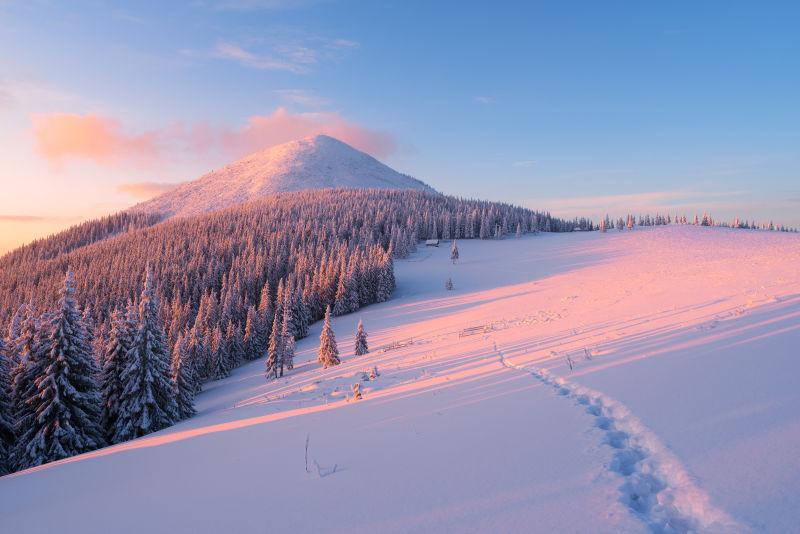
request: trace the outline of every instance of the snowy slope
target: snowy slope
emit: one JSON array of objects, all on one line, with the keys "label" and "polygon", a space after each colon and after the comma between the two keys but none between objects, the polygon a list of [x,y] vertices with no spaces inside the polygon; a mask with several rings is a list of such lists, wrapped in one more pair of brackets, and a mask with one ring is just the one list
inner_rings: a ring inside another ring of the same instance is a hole
[{"label": "snowy slope", "polygon": [[170,215],[187,216],[208,212],[276,193],[312,189],[333,188],[378,189],[411,189],[434,192],[432,188],[420,181],[397,172],[370,156],[334,138],[324,135],[317,136],[290,142],[259,151],[155,198],[135,206],[132,210],[162,213]]},{"label": "snowy slope", "polygon": [[[279,382],[264,382],[262,360],[238,369],[230,378],[210,384],[198,400],[197,417],[148,437],[0,479],[0,516],[8,532],[521,532],[791,532],[800,521],[800,427],[797,348],[800,343],[800,239],[797,235],[692,227],[669,227],[622,232],[527,236],[519,240],[459,242],[461,262],[451,265],[447,248],[423,249],[409,260],[396,262],[398,289],[395,299],[334,320],[344,364],[322,371],[313,361],[320,324],[300,343],[296,369]],[[370,333],[371,355],[352,357],[353,334],[359,317]],[[382,375],[363,384],[364,400],[348,401],[350,386],[375,364]],[[455,291],[444,291],[446,277],[453,276]]]}]

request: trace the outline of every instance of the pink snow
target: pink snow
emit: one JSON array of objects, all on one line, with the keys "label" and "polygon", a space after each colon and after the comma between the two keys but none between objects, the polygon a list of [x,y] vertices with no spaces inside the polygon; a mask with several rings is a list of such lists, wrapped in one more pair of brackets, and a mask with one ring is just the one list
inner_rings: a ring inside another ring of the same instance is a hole
[{"label": "pink snow", "polygon": [[[315,362],[320,323],[297,347],[297,366],[285,379],[266,383],[261,360],[238,369],[230,378],[209,384],[198,399],[198,416],[154,435],[0,479],[0,516],[10,532],[119,532],[308,532],[500,532],[791,531],[800,521],[800,416],[797,412],[800,330],[800,235],[682,226],[607,233],[544,234],[494,241],[459,241],[461,261],[452,266],[448,247],[422,249],[408,260],[396,262],[398,288],[394,299],[333,320],[343,362],[324,371]],[[352,356],[353,340],[359,318],[369,334],[370,355]],[[381,377],[361,383],[364,399],[353,401],[351,386],[376,364]],[[306,470],[305,443],[308,435],[310,468]],[[455,290],[443,289],[448,276]]]}]

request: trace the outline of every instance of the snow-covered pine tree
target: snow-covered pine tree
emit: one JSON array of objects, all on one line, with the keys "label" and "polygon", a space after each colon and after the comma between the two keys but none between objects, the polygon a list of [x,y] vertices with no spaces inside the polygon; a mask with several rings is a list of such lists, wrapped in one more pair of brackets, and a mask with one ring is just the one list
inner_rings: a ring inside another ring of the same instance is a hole
[{"label": "snow-covered pine tree", "polygon": [[340,272],[333,309],[333,314],[337,316],[345,315],[348,311],[348,301],[347,272],[343,264]]},{"label": "snow-covered pine tree", "polygon": [[363,324],[360,319],[359,321],[355,338],[355,347],[354,352],[356,356],[363,355],[369,353],[367,338],[367,334],[364,329]]},{"label": "snow-covered pine tree", "polygon": [[257,331],[257,312],[254,306],[251,305],[248,310],[245,322],[245,326],[243,340],[243,349],[245,359],[250,360],[255,359],[255,354],[257,354],[257,342],[255,339],[258,334]]},{"label": "snow-covered pine tree", "polygon": [[[281,352],[282,357],[281,362],[280,375],[283,376],[283,366],[289,369],[293,369],[294,345],[295,335],[293,329],[293,319],[291,302],[287,302],[284,306],[283,311],[283,315],[280,334]],[[291,355],[288,351],[290,339],[292,343],[292,350]]]},{"label": "snow-covered pine tree", "polygon": [[[303,287],[297,287],[293,294],[293,317],[294,329],[293,329],[296,340],[302,339],[308,336],[308,329],[310,321],[311,321],[305,297],[305,291]],[[307,279],[305,283],[311,283]]]},{"label": "snow-covered pine tree", "polygon": [[241,330],[229,319],[225,335],[225,341],[227,348],[227,354],[228,358],[227,363],[227,371],[230,375],[230,371],[239,365],[242,361],[244,353]]},{"label": "snow-covered pine tree", "polygon": [[197,395],[201,391],[203,379],[203,363],[205,360],[205,355],[206,351],[204,346],[202,337],[198,335],[196,330],[193,326],[188,332],[186,337],[187,349],[190,364],[192,368],[192,376],[194,380],[194,394]]},{"label": "snow-covered pine tree", "polygon": [[340,363],[338,348],[336,343],[335,334],[332,328],[330,320],[331,313],[330,306],[327,306],[326,309],[322,331],[320,337],[320,345],[318,355],[318,362],[325,368],[337,365]]},{"label": "snow-covered pine tree", "polygon": [[[296,342],[294,336],[290,336],[284,340],[283,353],[283,362],[287,370],[292,370],[293,366],[295,351]],[[281,371],[281,375],[283,374]]]},{"label": "snow-covered pine tree", "polygon": [[171,372],[172,378],[175,388],[175,394],[178,418],[181,420],[193,416],[196,412],[194,406],[194,380],[191,367],[188,362],[187,341],[186,337],[183,333],[179,333],[173,351],[171,365]]},{"label": "snow-covered pine tree", "polygon": [[454,286],[451,277],[448,277],[445,284],[445,289],[449,291],[454,289]]},{"label": "snow-covered pine tree", "polygon": [[357,311],[360,306],[360,302],[359,287],[362,283],[358,265],[356,260],[359,258],[357,256],[353,256],[349,263],[347,271],[347,281],[348,279],[347,289],[346,306],[349,313]]},{"label": "snow-covered pine tree", "polygon": [[451,252],[450,257],[452,261],[453,265],[454,264],[458,261],[459,257],[459,251],[456,240],[453,240],[451,248]]},{"label": "snow-covered pine tree", "polygon": [[24,444],[24,454],[16,459],[22,467],[31,467],[90,451],[106,444],[100,424],[101,400],[97,379],[99,372],[93,356],[86,331],[74,300],[74,281],[72,272],[68,269],[58,304],[58,310],[48,315],[43,328],[41,365],[37,366],[41,372],[24,393],[25,403],[36,416],[29,420],[29,425],[19,437],[20,442]]},{"label": "snow-covered pine tree", "polygon": [[127,310],[119,309],[113,312],[110,320],[111,326],[106,347],[105,346],[100,382],[102,402],[101,424],[109,443],[114,443],[114,436],[117,431],[117,423],[120,407],[120,400],[124,387],[122,380],[122,375],[128,352],[132,348],[134,334],[136,330],[136,318],[133,307],[131,304]]},{"label": "snow-covered pine tree", "polygon": [[112,439],[118,443],[139,437],[168,427],[177,420],[177,409],[174,396],[174,388],[170,374],[170,357],[165,341],[165,334],[158,315],[158,305],[152,272],[148,266],[146,273],[144,287],[140,297],[137,326],[132,345],[127,355],[122,375],[124,387],[120,400],[120,407],[116,433]]},{"label": "snow-covered pine tree", "polygon": [[281,334],[281,324],[276,313],[274,317],[271,329],[271,333],[268,346],[268,356],[265,364],[266,375],[267,379],[277,379],[279,376],[279,370],[282,366],[281,362],[282,358],[281,349],[282,351]]},{"label": "snow-covered pine tree", "polygon": [[33,388],[35,380],[43,373],[43,358],[40,320],[32,302],[24,305],[20,312],[21,319],[17,331],[17,336],[11,345],[11,354],[14,365],[10,371],[12,416],[16,439],[11,455],[13,469],[21,469],[27,467],[23,461],[26,445],[19,438],[26,429],[30,427],[36,415],[31,406],[26,403],[26,392]]},{"label": "snow-covered pine tree", "polygon": [[262,339],[264,343],[262,352],[266,350],[267,343],[271,332],[271,326],[274,313],[271,297],[272,299],[269,279],[264,284],[261,291],[259,300],[258,313],[262,335]]},{"label": "snow-covered pine tree", "polygon": [[225,336],[219,324],[218,323],[212,331],[211,344],[211,362],[212,366],[211,375],[212,379],[218,380],[227,377],[229,373],[229,354]]},{"label": "snow-covered pine tree", "polygon": [[8,473],[13,470],[11,459],[11,453],[15,441],[13,407],[10,396],[11,391],[10,374],[10,355],[7,349],[7,346],[2,337],[0,337],[0,476]]}]

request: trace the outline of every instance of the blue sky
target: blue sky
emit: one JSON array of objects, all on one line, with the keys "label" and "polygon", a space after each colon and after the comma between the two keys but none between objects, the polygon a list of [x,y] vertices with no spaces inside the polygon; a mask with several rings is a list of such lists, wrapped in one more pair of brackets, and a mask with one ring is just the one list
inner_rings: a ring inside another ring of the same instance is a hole
[{"label": "blue sky", "polygon": [[[395,168],[421,178],[446,193],[516,202],[566,215],[621,214],[629,210],[710,211],[718,217],[770,218],[800,226],[800,4],[793,2],[449,2],[322,0],[215,0],[184,2],[57,2],[0,0],[0,181],[7,193],[0,201],[0,231],[18,241],[79,219],[119,209],[137,201],[125,184],[168,183],[191,179],[261,144],[281,141],[289,133],[319,126],[342,131]],[[75,128],[94,136],[89,146],[64,144]]]}]

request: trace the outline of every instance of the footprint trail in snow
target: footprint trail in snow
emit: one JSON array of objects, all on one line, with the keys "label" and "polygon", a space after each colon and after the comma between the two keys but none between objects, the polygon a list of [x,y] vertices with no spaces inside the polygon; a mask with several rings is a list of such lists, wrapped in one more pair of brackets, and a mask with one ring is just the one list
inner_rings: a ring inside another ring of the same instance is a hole
[{"label": "footprint trail in snow", "polygon": [[690,533],[694,532],[715,533],[748,532],[748,528],[741,525],[711,503],[708,495],[696,486],[680,462],[660,441],[656,435],[639,421],[624,405],[601,393],[553,376],[547,370],[510,364],[503,353],[494,343],[493,348],[504,367],[527,373],[546,385],[552,387],[558,395],[572,399],[594,418],[594,425],[605,433],[605,443],[614,449],[614,455],[608,468],[625,479],[620,489],[622,502],[647,525],[653,533]]}]

